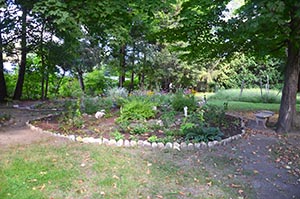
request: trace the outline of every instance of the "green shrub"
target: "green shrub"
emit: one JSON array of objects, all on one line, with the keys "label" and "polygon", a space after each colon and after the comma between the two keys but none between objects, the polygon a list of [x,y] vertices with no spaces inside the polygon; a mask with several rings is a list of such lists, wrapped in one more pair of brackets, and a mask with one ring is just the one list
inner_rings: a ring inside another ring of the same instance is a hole
[{"label": "green shrub", "polygon": [[206,104],[206,105],[202,107],[203,112],[203,116],[205,124],[208,125],[209,123],[217,126],[221,126],[222,124],[226,122],[226,117],[225,119],[226,113],[227,103],[225,103],[224,102],[223,107],[216,106],[214,105]]},{"label": "green shrub", "polygon": [[115,87],[116,88],[112,88],[107,91],[107,97],[111,99],[116,106],[121,107],[123,104],[125,100],[128,96],[129,93],[128,92],[125,88],[121,88]]},{"label": "green shrub", "polygon": [[215,127],[204,127],[196,125],[191,125],[191,126],[184,129],[185,136],[185,140],[189,142],[189,141],[196,142],[207,142],[216,140],[220,141],[223,135],[219,128]]},{"label": "green shrub", "polygon": [[191,95],[185,95],[181,92],[179,92],[174,95],[174,96],[171,103],[174,110],[179,111],[183,111],[184,107],[186,106],[188,107],[188,111],[193,111],[197,108],[197,104],[194,95],[190,94]]},{"label": "green shrub", "polygon": [[143,124],[138,123],[137,125],[133,126],[130,130],[130,134],[135,135],[141,135],[149,131],[148,127]]},{"label": "green shrub", "polygon": [[158,142],[159,140],[157,136],[155,135],[151,135],[153,136],[150,136],[147,140],[152,143],[154,142]]},{"label": "green shrub", "polygon": [[143,120],[153,118],[157,112],[152,108],[157,105],[156,104],[146,99],[142,98],[133,98],[135,99],[128,100],[126,101],[121,109],[120,113],[120,117],[118,119],[119,122],[126,121],[139,120]]},{"label": "green shrub", "polygon": [[97,111],[104,110],[108,111],[109,110],[113,107],[113,102],[110,98],[98,97],[86,97],[82,98],[82,111],[88,114],[93,114],[97,112]]},{"label": "green shrub", "polygon": [[122,139],[123,141],[124,139],[124,135],[118,131],[116,131],[112,133],[112,135],[116,141],[118,141]]}]

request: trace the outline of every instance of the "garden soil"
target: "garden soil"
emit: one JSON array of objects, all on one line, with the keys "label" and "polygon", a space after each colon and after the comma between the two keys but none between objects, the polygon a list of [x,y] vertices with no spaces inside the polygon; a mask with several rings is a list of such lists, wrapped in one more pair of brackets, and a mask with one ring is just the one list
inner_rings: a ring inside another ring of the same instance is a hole
[{"label": "garden soil", "polygon": [[[269,198],[276,199],[291,199],[293,198],[300,199],[300,136],[300,132],[294,132],[284,135],[279,135],[270,129],[256,129],[253,121],[249,120],[248,127],[245,135],[242,139],[233,141],[225,146],[218,146],[213,149],[207,149],[193,152],[193,156],[201,159],[205,151],[206,157],[215,162],[207,161],[206,168],[216,176],[227,176],[231,178],[237,177],[243,183],[250,185],[249,189],[254,193],[249,195],[240,190],[238,185],[234,184],[228,185],[232,188],[237,189],[241,194],[241,198],[252,198],[265,199]],[[52,136],[48,134],[39,133],[31,130],[26,126],[26,121],[34,119],[55,112],[50,110],[33,110],[29,108],[28,103],[23,103],[17,108],[13,108],[12,106],[0,105],[0,113],[5,113],[13,116],[5,125],[0,125],[0,147],[9,150],[10,147],[28,145],[35,143],[65,143],[69,140]],[[229,172],[225,169],[220,169],[215,165],[219,164],[218,159],[225,158],[233,162],[234,175],[221,172]],[[248,113],[244,116],[252,115],[253,113]],[[236,113],[241,116],[244,113]],[[205,162],[208,159],[200,161]],[[187,164],[185,161],[181,164]]]}]

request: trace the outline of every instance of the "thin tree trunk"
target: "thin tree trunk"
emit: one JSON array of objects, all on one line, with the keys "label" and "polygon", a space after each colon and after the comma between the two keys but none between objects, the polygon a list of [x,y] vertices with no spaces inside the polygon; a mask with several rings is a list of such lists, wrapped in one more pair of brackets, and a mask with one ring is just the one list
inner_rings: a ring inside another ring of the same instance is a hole
[{"label": "thin tree trunk", "polygon": [[126,68],[126,62],[125,58],[126,54],[126,45],[123,45],[120,50],[120,70],[119,83],[119,87],[123,87],[124,85],[125,80]]},{"label": "thin tree trunk", "polygon": [[47,98],[48,94],[49,80],[49,73],[47,68],[46,72],[45,83],[45,90],[44,99],[46,100],[48,97]]},{"label": "thin tree trunk", "polygon": [[27,52],[26,33],[27,25],[26,23],[27,9],[23,7],[22,12],[23,10],[22,17],[22,22],[21,41],[21,62],[19,68],[18,78],[16,86],[14,93],[13,99],[16,100],[20,100],[22,96],[22,91],[24,82],[26,67],[26,58]]},{"label": "thin tree trunk", "polygon": [[298,81],[298,94],[300,91],[300,74],[299,72]]},{"label": "thin tree trunk", "polygon": [[85,91],[85,87],[83,77],[83,72],[82,71],[78,71],[78,79],[80,86],[81,90],[84,92]]},{"label": "thin tree trunk", "polygon": [[7,96],[7,90],[6,83],[4,75],[4,65],[3,61],[4,63],[3,56],[3,44],[1,30],[0,31],[0,102],[5,101],[5,99]]}]

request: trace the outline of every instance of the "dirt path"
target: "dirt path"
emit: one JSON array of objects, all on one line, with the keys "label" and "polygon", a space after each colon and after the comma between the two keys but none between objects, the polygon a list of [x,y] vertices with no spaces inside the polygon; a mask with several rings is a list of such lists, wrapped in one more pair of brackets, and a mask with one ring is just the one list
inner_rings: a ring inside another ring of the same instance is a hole
[{"label": "dirt path", "polygon": [[0,126],[0,148],[5,147],[17,145],[25,145],[37,142],[41,142],[49,140],[56,141],[62,140],[61,138],[59,139],[47,134],[38,133],[31,130],[26,126],[26,122],[42,116],[45,116],[49,114],[54,113],[54,111],[48,110],[30,110],[27,106],[16,108],[11,107],[13,106],[5,106],[1,105],[0,108],[0,113],[10,115],[11,119],[4,125]]},{"label": "dirt path", "polygon": [[[286,136],[279,136],[272,131],[261,131],[249,130],[244,138],[233,142],[225,146],[221,146],[209,151],[205,151],[209,160],[213,159],[217,161],[208,162],[205,164],[219,164],[218,159],[222,159],[231,160],[230,165],[234,165],[234,171],[224,168],[215,167],[213,166],[207,168],[218,177],[221,171],[223,176],[226,174],[231,178],[236,178],[250,185],[250,189],[254,190],[255,194],[254,198],[263,199],[267,198],[278,199],[285,199],[296,198],[300,199],[300,160],[299,156],[300,152],[300,133],[293,133]],[[0,113],[5,113],[10,114],[12,118],[7,125],[0,127],[0,148],[21,145],[25,145],[42,142],[66,142],[65,139],[54,137],[50,135],[35,132],[26,127],[26,121],[54,112],[52,111],[46,111],[30,110],[25,108],[21,109],[10,107],[0,106]],[[203,151],[197,151],[194,155],[199,157],[203,156]],[[243,198],[250,198],[246,196]]]}]

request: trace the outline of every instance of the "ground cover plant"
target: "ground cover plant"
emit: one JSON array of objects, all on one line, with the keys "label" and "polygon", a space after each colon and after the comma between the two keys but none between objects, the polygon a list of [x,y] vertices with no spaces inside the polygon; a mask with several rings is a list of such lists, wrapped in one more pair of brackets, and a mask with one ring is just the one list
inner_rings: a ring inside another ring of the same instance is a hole
[{"label": "ground cover plant", "polygon": [[[33,124],[56,133],[70,134],[83,137],[105,138],[110,139],[147,140],[151,142],[195,142],[220,140],[241,133],[241,129],[239,119],[226,114],[227,108],[227,103],[220,107],[203,103],[203,99],[199,98],[188,92],[180,91],[174,93],[164,93],[148,91],[136,91],[126,96],[127,92],[123,90],[114,89],[105,97],[95,97],[91,98],[87,97],[71,101],[66,103],[68,107],[62,115],[35,122]],[[102,118],[96,118],[95,113],[101,110],[105,112]],[[186,106],[187,114],[185,115],[184,110]]]},{"label": "ground cover plant", "polygon": [[[234,189],[229,188],[225,185],[214,178],[203,165],[195,160],[194,166],[190,167],[181,165],[181,162],[186,161],[188,156],[182,156],[176,153],[164,152],[159,152],[160,156],[150,151],[142,152],[136,149],[128,149],[116,148],[94,145],[84,145],[77,143],[72,143],[50,144],[35,144],[28,146],[10,148],[9,150],[1,149],[0,168],[0,198],[24,199],[29,198],[132,198],[219,198],[237,197],[241,195]],[[242,189],[247,190],[246,185],[243,185]],[[237,184],[239,180],[235,179],[233,182]],[[179,160],[174,162],[174,158]],[[231,184],[228,180],[227,184]]]}]

